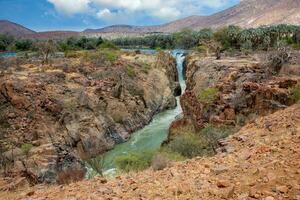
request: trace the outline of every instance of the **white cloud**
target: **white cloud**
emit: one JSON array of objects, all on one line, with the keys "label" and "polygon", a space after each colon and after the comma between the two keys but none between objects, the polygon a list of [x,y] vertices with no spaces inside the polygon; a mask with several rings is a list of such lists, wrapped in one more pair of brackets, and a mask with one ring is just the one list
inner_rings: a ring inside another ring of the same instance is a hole
[{"label": "white cloud", "polygon": [[68,15],[81,14],[89,14],[95,16],[95,17],[104,21],[114,22],[117,23],[126,19],[133,19],[139,17],[149,17],[163,21],[169,21],[183,17],[197,14],[201,16],[201,11],[205,8],[216,9],[221,8],[229,4],[238,0],[47,0],[53,4],[58,12],[63,13]]},{"label": "white cloud", "polygon": [[93,1],[89,0],[48,0],[48,2],[52,3],[57,11],[64,14],[69,15],[77,14],[86,13],[90,10],[90,6],[88,5]]}]

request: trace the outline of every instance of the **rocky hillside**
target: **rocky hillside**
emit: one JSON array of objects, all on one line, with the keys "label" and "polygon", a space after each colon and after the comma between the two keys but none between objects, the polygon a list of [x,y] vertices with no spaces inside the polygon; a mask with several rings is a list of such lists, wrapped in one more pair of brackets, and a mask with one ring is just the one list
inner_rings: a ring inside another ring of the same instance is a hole
[{"label": "rocky hillside", "polygon": [[21,36],[32,38],[55,38],[77,36],[97,37],[101,36],[107,38],[113,38],[122,36],[135,36],[138,34],[160,33],[162,32],[167,33],[179,31],[186,28],[197,30],[204,28],[217,28],[229,25],[236,25],[247,28],[252,27],[258,27],[263,25],[282,24],[282,23],[300,25],[300,15],[298,11],[300,10],[300,0],[242,0],[239,4],[223,11],[209,16],[192,16],[165,24],[153,26],[141,26],[119,25],[115,25],[98,29],[87,29],[83,32],[61,31],[46,32],[36,33],[32,31],[14,23],[6,21],[0,21],[0,33],[10,34],[18,37]]},{"label": "rocky hillside", "polygon": [[101,52],[90,52],[83,55],[68,55],[73,58],[58,58],[53,60],[51,65],[42,66],[36,57],[28,60],[12,59],[1,59],[0,94],[0,125],[1,175],[12,176],[14,181],[19,177],[31,184],[40,183],[61,183],[84,178],[85,172],[82,161],[96,156],[112,148],[116,144],[126,141],[132,132],[143,127],[150,122],[154,114],[163,110],[176,106],[175,94],[179,85],[177,81],[177,73],[174,59],[167,54],[160,53],[158,57],[139,54],[127,54],[116,51]]},{"label": "rocky hillside", "polygon": [[208,27],[215,28],[222,27],[228,25],[237,25],[243,27],[258,27],[262,25],[268,25],[285,23],[299,25],[300,23],[300,15],[298,11],[300,10],[300,0],[242,0],[239,4],[223,11],[210,16],[193,16],[189,17],[165,24],[157,26],[140,27],[120,26],[116,26],[100,29],[92,30],[88,30],[94,32],[109,32],[109,31],[113,33],[117,32],[122,33],[134,33],[141,32],[139,33],[152,32],[173,32],[181,30],[185,28],[193,29],[197,30]]},{"label": "rocky hillside", "polygon": [[175,163],[172,167],[156,172],[151,169],[140,173],[121,176],[111,180],[100,178],[75,183],[65,186],[57,186],[47,187],[41,186],[22,190],[15,193],[0,193],[4,199],[22,199],[26,200],[61,199],[142,199],[200,199],[214,200],[225,199],[250,200],[254,199],[271,200],[283,199],[292,200],[298,200],[300,197],[300,150],[299,146],[300,122],[300,102],[298,104],[263,118],[258,118],[246,126],[237,133],[222,142],[223,146],[223,151],[216,156],[209,158],[197,158],[180,163]]},{"label": "rocky hillside", "polygon": [[5,20],[0,20],[0,34],[6,34],[11,35],[16,37],[20,37],[25,35],[34,34],[35,32],[18,24]]},{"label": "rocky hillside", "polygon": [[298,11],[300,8],[300,2],[297,0],[242,0],[239,4],[233,7],[223,11],[210,16],[205,17],[199,16],[190,17],[173,22],[163,25],[159,29],[159,31],[164,32],[170,32],[179,30],[185,28],[189,28],[197,30],[208,27],[215,28],[222,27],[228,25],[236,25],[247,28],[252,27],[258,27],[264,25],[281,24],[283,23],[299,25],[300,23],[300,15]]}]

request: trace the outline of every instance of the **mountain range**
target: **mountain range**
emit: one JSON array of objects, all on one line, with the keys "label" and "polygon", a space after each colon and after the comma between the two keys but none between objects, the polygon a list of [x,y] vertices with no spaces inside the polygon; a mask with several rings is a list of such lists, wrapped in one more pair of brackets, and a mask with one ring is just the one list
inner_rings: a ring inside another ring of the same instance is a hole
[{"label": "mountain range", "polygon": [[179,31],[186,28],[196,30],[204,28],[217,28],[228,25],[237,25],[245,28],[254,27],[258,27],[264,25],[280,24],[282,23],[300,25],[300,0],[241,0],[239,4],[223,11],[209,16],[192,16],[178,20],[165,24],[154,26],[141,26],[119,25],[115,25],[97,29],[87,29],[82,32],[63,31],[45,32],[40,32],[38,33],[22,26],[5,20],[0,21],[0,33],[10,34],[17,37],[21,37],[22,36],[38,38],[49,37],[64,37],[80,35],[88,35],[92,36],[96,34],[132,34],[163,33],[167,33]]}]

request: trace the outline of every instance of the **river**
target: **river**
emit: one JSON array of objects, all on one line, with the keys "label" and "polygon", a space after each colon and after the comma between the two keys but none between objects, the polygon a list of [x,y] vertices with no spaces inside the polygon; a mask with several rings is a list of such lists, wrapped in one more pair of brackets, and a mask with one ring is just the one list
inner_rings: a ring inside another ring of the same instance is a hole
[{"label": "river", "polygon": [[[171,124],[176,118],[176,117],[182,113],[182,109],[180,103],[180,97],[177,97],[177,105],[175,109],[167,110],[155,115],[152,121],[142,129],[137,131],[132,134],[130,139],[126,142],[115,146],[112,150],[108,151],[104,156],[104,175],[112,175],[116,173],[115,159],[119,156],[139,152],[153,151],[158,150],[163,142],[167,139],[168,135],[168,130]],[[185,91],[186,85],[183,75],[183,63],[185,58],[184,54],[186,53],[182,50],[173,50],[171,53],[176,60],[179,81],[182,89],[182,93]],[[91,177],[97,174],[90,167],[88,169],[88,176]]]}]

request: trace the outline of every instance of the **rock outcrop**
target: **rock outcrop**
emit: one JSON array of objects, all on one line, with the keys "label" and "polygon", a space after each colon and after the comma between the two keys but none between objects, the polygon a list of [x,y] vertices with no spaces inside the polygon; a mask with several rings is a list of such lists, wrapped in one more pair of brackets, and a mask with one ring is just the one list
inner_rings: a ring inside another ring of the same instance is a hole
[{"label": "rock outcrop", "polygon": [[[220,60],[215,60],[215,58],[206,58],[193,54],[187,57],[187,91],[181,98],[181,103],[184,114],[184,120],[192,123],[198,131],[208,123],[213,123],[229,125],[237,125],[241,126],[261,115],[267,115],[276,111],[287,107],[295,103],[290,93],[290,89],[294,87],[300,83],[300,77],[296,74],[292,72],[284,76],[283,73],[293,63],[289,63],[288,53],[284,57],[282,52],[275,56],[267,56],[269,59],[264,58],[253,55],[241,58],[226,57]],[[283,56],[279,64],[276,59]]]},{"label": "rock outcrop", "polygon": [[79,59],[61,59],[53,60],[52,66],[41,66],[35,65],[30,62],[21,65],[15,68],[11,66],[4,70],[4,74],[0,79],[0,118],[2,165],[12,164],[12,168],[15,173],[24,174],[31,177],[32,182],[58,183],[67,182],[71,179],[82,179],[86,173],[82,161],[99,155],[114,147],[113,145],[126,141],[132,132],[143,127],[150,122],[154,114],[166,109],[176,107],[175,91],[178,84],[175,60],[169,55],[163,54],[158,57],[142,55],[126,55],[122,54],[119,59],[109,64],[105,62],[96,62]]}]

